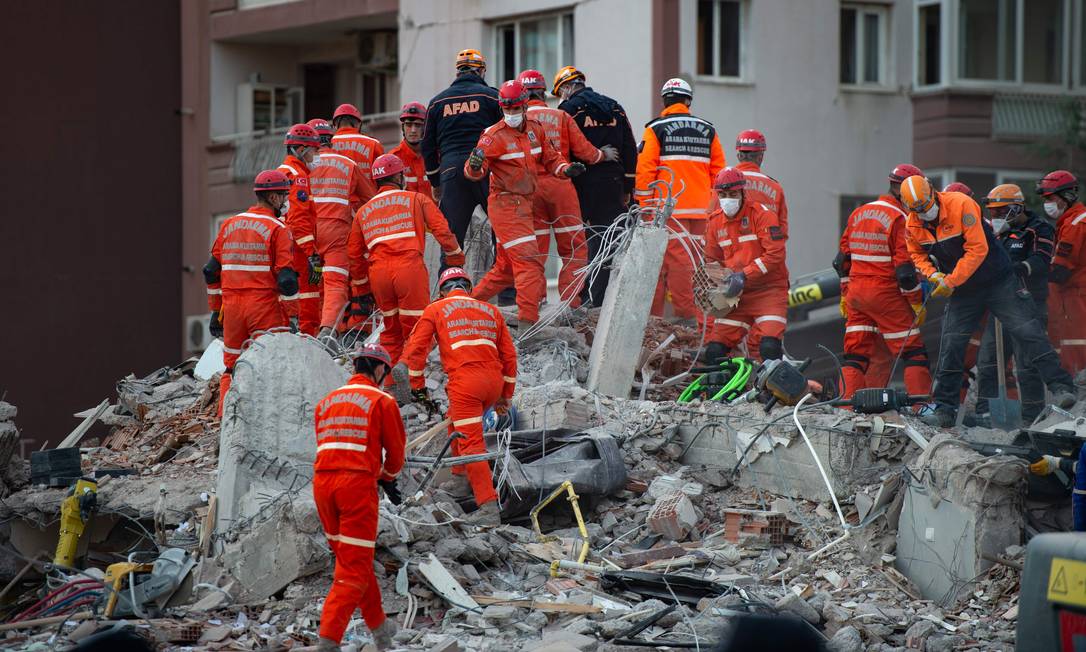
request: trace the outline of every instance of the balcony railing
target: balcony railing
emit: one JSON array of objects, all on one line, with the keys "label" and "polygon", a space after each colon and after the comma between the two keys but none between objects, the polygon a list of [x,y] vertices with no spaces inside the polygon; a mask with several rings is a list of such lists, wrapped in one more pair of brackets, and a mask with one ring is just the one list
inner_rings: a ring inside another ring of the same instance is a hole
[{"label": "balcony railing", "polygon": [[1015,137],[1054,136],[1081,131],[1086,125],[1086,98],[1054,95],[1024,94],[1010,94],[1000,93],[993,96],[992,111],[992,127],[993,137]]}]

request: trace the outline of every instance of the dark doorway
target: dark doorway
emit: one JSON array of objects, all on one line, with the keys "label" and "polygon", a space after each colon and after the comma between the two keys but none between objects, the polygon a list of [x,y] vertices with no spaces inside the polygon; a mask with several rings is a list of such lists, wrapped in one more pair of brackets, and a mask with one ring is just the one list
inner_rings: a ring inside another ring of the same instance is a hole
[{"label": "dark doorway", "polygon": [[329,64],[308,64],[304,66],[305,119],[322,118],[330,120],[335,108],[335,85],[336,67]]}]

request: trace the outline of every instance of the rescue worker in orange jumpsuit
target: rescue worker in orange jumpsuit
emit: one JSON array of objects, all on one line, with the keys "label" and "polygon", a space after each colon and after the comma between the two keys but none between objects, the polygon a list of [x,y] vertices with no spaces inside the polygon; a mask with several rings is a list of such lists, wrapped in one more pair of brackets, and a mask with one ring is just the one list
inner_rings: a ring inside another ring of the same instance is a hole
[{"label": "rescue worker in orange jumpsuit", "polygon": [[518,80],[504,82],[499,92],[504,118],[484,131],[475,148],[465,162],[464,174],[469,180],[480,181],[489,176],[490,190],[488,209],[491,223],[498,246],[494,265],[483,278],[473,293],[476,298],[488,300],[511,283],[515,284],[519,323],[518,332],[522,333],[538,320],[540,305],[547,295],[543,258],[539,251],[533,221],[533,201],[539,187],[538,174],[543,172],[556,177],[571,178],[585,171],[585,164],[567,162],[547,137],[543,126],[526,113],[528,95]]},{"label": "rescue worker in orange jumpsuit", "polygon": [[783,234],[788,235],[788,209],[782,186],[778,181],[763,172],[761,168],[767,147],[765,136],[760,131],[751,129],[740,132],[736,137],[735,148],[739,163],[734,168],[742,172],[746,180],[744,195],[751,200],[764,205],[777,215]]},{"label": "rescue worker in orange jumpsuit", "polygon": [[890,354],[902,361],[906,390],[913,395],[928,394],[932,385],[927,353],[919,329],[924,320],[923,296],[920,281],[906,244],[905,226],[906,214],[899,200],[901,174],[920,170],[903,163],[890,172],[890,192],[854,210],[848,219],[833,266],[842,277],[842,313],[846,318],[842,372],[844,379],[843,398],[850,399],[857,389],[885,386],[885,380],[869,385],[869,362],[877,354],[880,339]]},{"label": "rescue worker in orange jumpsuit", "polygon": [[[438,277],[441,298],[430,304],[408,338],[401,361],[393,370],[398,388],[409,378],[414,398],[428,401],[424,375],[426,360],[436,338],[443,367],[448,376],[446,388],[449,401],[448,417],[451,421],[448,432],[461,432],[466,438],[452,442],[452,454],[458,457],[486,453],[482,422],[484,413],[492,406],[498,414],[506,413],[515,389],[517,370],[516,352],[503,316],[495,306],[471,297],[471,280],[462,268],[449,267]],[[453,468],[454,473],[466,472],[478,509],[470,519],[477,524],[496,525],[500,523],[500,507],[489,464],[485,461],[466,464],[464,470]]]},{"label": "rescue worker in orange jumpsuit", "polygon": [[[709,121],[691,115],[689,109],[693,96],[692,88],[685,80],[674,78],[666,81],[661,90],[665,107],[659,116],[647,124],[639,150],[634,197],[645,207],[653,206],[659,202],[648,185],[658,179],[671,182],[673,195],[679,193],[668,227],[671,232],[652,308],[652,315],[662,316],[665,298],[669,293],[676,317],[689,323],[703,314],[695,307],[692,280],[695,262],[700,262],[706,228],[706,218],[713,200],[713,181],[726,165],[725,155],[714,127]],[[671,168],[670,173],[659,167]]]},{"label": "rescue worker in orange jumpsuit", "polygon": [[[554,232],[557,253],[561,261],[558,282],[559,295],[562,301],[569,300],[572,308],[579,308],[581,291],[585,280],[581,272],[587,263],[587,247],[584,228],[576,189],[569,179],[551,176],[542,167],[538,170],[539,190],[534,196],[533,203],[534,224],[540,255],[547,256],[550,250],[550,234]],[[599,149],[590,143],[569,114],[562,110],[546,106],[545,95],[547,86],[541,72],[534,70],[524,70],[517,78],[528,93],[528,116],[542,123],[547,137],[563,157],[570,161],[579,160],[588,165],[594,165],[603,161],[618,161],[618,150],[607,144]]]},{"label": "rescue worker in orange jumpsuit", "polygon": [[300,331],[309,335],[317,335],[320,321],[320,277],[310,262],[315,252],[315,211],[310,197],[308,180],[310,167],[317,154],[320,145],[319,134],[306,123],[292,126],[285,137],[286,157],[277,169],[285,174],[291,182],[291,190],[288,205],[288,212],[282,217],[294,236],[294,268],[300,271],[298,292],[295,296]]},{"label": "rescue worker in orange jumpsuit", "polygon": [[1086,368],[1086,208],[1078,197],[1078,181],[1070,172],[1058,170],[1049,173],[1037,183],[1037,192],[1044,199],[1043,209],[1050,219],[1056,220],[1056,244],[1049,275],[1049,299],[1048,303],[1050,336],[1064,366],[1074,375]]},{"label": "rescue worker in orange jumpsuit", "polygon": [[420,148],[425,127],[426,107],[418,102],[409,102],[402,107],[399,119],[401,125],[402,141],[389,152],[396,155],[407,168],[404,175],[405,185],[406,190],[422,193],[428,197],[433,198],[433,192],[432,187],[425,173],[425,164]]},{"label": "rescue worker in orange jumpsuit", "polygon": [[715,319],[703,355],[703,362],[714,364],[729,356],[732,349],[746,338],[750,356],[764,360],[779,359],[784,355],[782,340],[786,325],[789,279],[785,258],[786,237],[775,213],[745,195],[746,177],[736,168],[725,168],[718,173],[713,187],[718,197],[718,207],[710,214],[706,231],[705,257],[732,270],[726,295],[730,297],[741,296],[738,305],[727,317]]},{"label": "rescue worker in orange jumpsuit", "polygon": [[382,313],[381,343],[395,362],[399,359],[405,339],[421,316],[430,298],[429,276],[423,257],[426,241],[426,230],[431,231],[445,252],[446,259],[462,266],[464,254],[442,215],[430,197],[421,193],[404,189],[407,168],[395,154],[384,154],[374,161],[371,169],[379,192],[356,213],[348,242],[351,278],[368,278],[376,306]]},{"label": "rescue worker in orange jumpsuit", "polygon": [[210,258],[203,269],[211,314],[211,334],[223,338],[225,370],[220,382],[219,416],[230,384],[233,367],[247,341],[263,331],[287,326],[296,319],[296,301],[282,301],[298,292],[298,275],[294,267],[293,236],[290,230],[279,218],[288,202],[291,186],[289,179],[279,170],[264,170],[256,176],[253,187],[257,200],[255,205],[223,222],[212,248]]},{"label": "rescue worker in orange jumpsuit", "polygon": [[364,178],[363,172],[351,158],[327,148],[322,148],[311,168],[309,182],[316,220],[315,238],[317,258],[311,258],[313,267],[321,270],[323,291],[319,337],[327,337],[340,328],[337,322],[343,315],[349,302],[353,302],[363,310],[373,311],[368,278],[350,279],[347,245],[353,215],[373,194]]},{"label": "rescue worker in orange jumpsuit", "polygon": [[337,649],[355,610],[359,608],[379,650],[389,649],[397,629],[395,621],[386,618],[374,569],[374,553],[378,524],[379,502],[377,488],[380,484],[391,502],[399,504],[401,497],[395,480],[404,465],[406,437],[399,408],[394,398],[380,389],[391,366],[389,355],[381,346],[357,347],[350,352],[355,373],[344,386],[334,390],[316,405],[315,413],[316,455],[312,482],[315,502],[324,532],[335,558],[334,579],[322,609],[319,628],[320,643],[317,649]]},{"label": "rescue worker in orange jumpsuit", "polygon": [[369,192],[362,197],[363,202],[369,200],[376,191],[376,186],[372,179],[371,172],[372,162],[383,153],[383,148],[379,141],[360,132],[362,116],[358,109],[352,104],[341,104],[334,112],[332,122],[335,133],[332,138],[332,147],[336,152],[353,160],[363,172],[364,182]]},{"label": "rescue worker in orange jumpsuit", "polygon": [[1072,378],[1059,364],[1057,356],[1045,336],[1044,328],[1032,314],[1032,302],[1018,295],[1019,284],[1006,251],[996,240],[990,226],[983,220],[977,203],[962,193],[934,191],[927,179],[921,176],[906,178],[901,187],[901,204],[909,213],[907,220],[907,245],[916,267],[934,286],[931,297],[950,297],[944,316],[940,351],[932,394],[936,406],[933,413],[920,417],[924,422],[937,427],[952,427],[956,420],[966,344],[987,310],[1001,321],[1025,359],[1030,359],[1053,395],[1055,404],[1066,409],[1076,402]]}]

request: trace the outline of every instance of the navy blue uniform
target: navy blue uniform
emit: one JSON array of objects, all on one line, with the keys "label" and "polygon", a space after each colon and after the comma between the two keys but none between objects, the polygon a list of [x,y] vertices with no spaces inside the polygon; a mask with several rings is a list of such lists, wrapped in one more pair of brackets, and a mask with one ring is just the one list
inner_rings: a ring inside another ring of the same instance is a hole
[{"label": "navy blue uniform", "polygon": [[487,181],[473,182],[463,177],[463,165],[484,130],[502,119],[497,90],[487,85],[481,77],[473,73],[465,73],[457,76],[449,88],[435,96],[430,102],[421,147],[428,178],[433,186],[441,190],[440,208],[462,248],[474,207],[479,204],[486,210],[489,186]]}]

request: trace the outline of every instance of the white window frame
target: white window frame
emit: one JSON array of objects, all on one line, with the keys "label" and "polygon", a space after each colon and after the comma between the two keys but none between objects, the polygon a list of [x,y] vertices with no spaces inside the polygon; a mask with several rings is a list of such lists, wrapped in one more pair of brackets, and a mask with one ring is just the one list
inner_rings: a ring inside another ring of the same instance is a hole
[{"label": "white window frame", "polygon": [[[1012,179],[1028,178],[1033,179],[1039,179],[1046,173],[1036,170],[1019,170],[1003,168],[987,168],[971,166],[956,166],[947,168],[934,168],[925,170],[925,175],[929,177],[939,175],[943,176],[943,187],[958,181],[958,173],[990,173],[995,175],[996,185],[1010,183]],[[974,192],[974,199],[980,203],[982,198],[992,189],[971,188]],[[1022,187],[1022,192],[1027,195],[1034,191],[1032,187],[1027,188]]]},{"label": "white window frame", "polygon": [[[236,106],[237,134],[262,134],[283,132],[292,125],[303,120],[299,119],[305,115],[304,99],[305,95],[303,87],[259,82],[245,82],[237,85],[237,102]],[[271,95],[271,102],[269,110],[269,119],[270,123],[267,129],[254,129],[254,116],[255,104],[253,100],[254,94],[258,91],[268,91]],[[285,127],[276,125],[276,96],[281,93],[287,96],[287,111],[291,113]]]},{"label": "white window frame", "polygon": [[240,209],[237,211],[212,214],[210,222],[210,235],[208,247],[209,251],[213,247],[223,223],[228,219],[245,209]]},{"label": "white window frame", "polygon": [[[884,4],[857,2],[841,2],[838,17],[841,10],[852,9],[857,12],[856,41],[855,46],[856,60],[856,82],[852,83],[840,82],[840,70],[838,70],[838,79],[842,88],[852,90],[884,90],[893,86],[892,72],[894,68],[892,60],[894,50],[892,42],[891,17],[891,7]],[[863,81],[865,75],[863,50],[866,26],[863,19],[865,14],[876,14],[879,18],[880,45],[878,82]],[[843,36],[839,33],[839,39]]]},{"label": "white window frame", "polygon": [[[488,65],[487,76],[491,85],[498,86],[506,80],[498,79],[503,58],[503,47],[501,43],[500,33],[502,29],[511,25],[514,29],[514,75],[518,74],[526,68],[521,59],[520,49],[521,35],[521,25],[526,22],[532,22],[549,18],[559,18],[559,27],[557,37],[557,48],[560,58],[565,48],[563,23],[567,16],[573,19],[573,28],[570,35],[571,41],[570,45],[571,60],[566,62],[559,61],[559,67],[573,65],[576,56],[575,39],[576,19],[572,7],[556,11],[551,11],[495,20],[491,23],[491,50],[494,54],[496,63],[492,68]],[[546,76],[548,71],[543,71]]]},{"label": "white window frame", "polygon": [[[751,0],[713,0],[713,40],[712,67],[715,72],[719,64],[721,40],[718,33],[721,3],[725,1],[739,2],[739,72],[738,76],[699,73],[695,75],[695,80],[710,82],[741,83],[749,83],[749,33],[751,26]],[[696,71],[699,53],[695,52],[694,67]],[[694,16],[695,24],[697,19],[695,2],[695,12]]]},{"label": "white window frame", "polygon": [[1084,72],[1082,58],[1083,52],[1086,47],[1086,31],[1083,27],[1083,18],[1086,11],[1086,0],[1075,0],[1072,9],[1071,19],[1067,21],[1069,33],[1065,32],[1065,39],[1069,39],[1071,62],[1070,68],[1071,80],[1070,86],[1073,90],[1086,91],[1086,83],[1082,79]]}]

